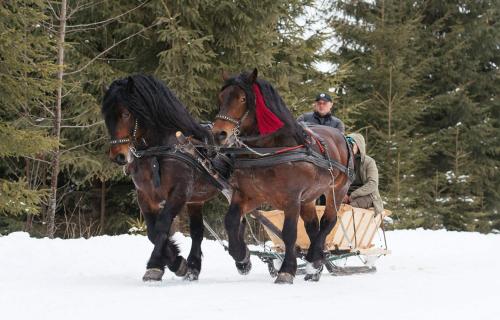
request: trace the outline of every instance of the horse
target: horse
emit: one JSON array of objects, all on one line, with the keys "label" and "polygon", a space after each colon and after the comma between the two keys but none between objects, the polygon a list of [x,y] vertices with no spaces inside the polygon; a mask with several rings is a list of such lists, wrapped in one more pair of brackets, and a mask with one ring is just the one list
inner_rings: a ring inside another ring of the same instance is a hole
[{"label": "horse", "polygon": [[[130,175],[136,188],[139,207],[146,223],[148,239],[155,245],[149,259],[143,281],[161,281],[166,266],[177,275],[188,280],[197,280],[201,269],[201,245],[204,230],[202,212],[203,204],[217,195],[218,189],[180,152],[164,153],[147,152],[160,148],[167,149],[179,143],[175,133],[179,131],[200,141],[213,141],[212,135],[209,130],[203,127],[190,115],[185,107],[163,83],[151,76],[133,75],[113,82],[105,93],[102,105],[102,112],[108,132],[111,137],[109,155],[110,160],[125,167]],[[180,254],[179,248],[169,237],[170,228],[173,220],[186,204],[189,217],[189,225],[192,244],[187,261]]]},{"label": "horse", "polygon": [[[240,273],[247,274],[251,268],[249,252],[244,240],[245,221],[243,217],[263,204],[269,204],[278,209],[284,210],[284,222],[282,235],[285,246],[285,256],[277,277],[275,283],[293,283],[297,267],[295,247],[297,232],[298,216],[302,216],[311,244],[306,256],[307,266],[305,280],[318,282],[324,262],[324,244],[326,237],[336,223],[338,211],[351,182],[352,173],[348,170],[353,169],[352,152],[341,132],[336,129],[324,126],[316,126],[306,129],[298,123],[278,93],[269,82],[257,78],[258,72],[256,68],[250,73],[244,72],[237,76],[231,77],[224,73],[224,84],[218,95],[219,112],[215,118],[212,130],[216,143],[223,147],[242,147],[248,150],[249,155],[236,155],[235,167],[230,180],[233,190],[230,206],[224,219],[229,241],[229,251]],[[285,160],[280,163],[265,163],[267,157],[262,157],[261,150],[270,150],[284,158],[288,150],[302,149],[314,150],[328,159],[329,166],[325,168],[306,161],[291,161]],[[316,214],[315,201],[321,194],[326,194],[326,208],[320,222]],[[263,159],[260,165],[251,165],[253,160]]]}]

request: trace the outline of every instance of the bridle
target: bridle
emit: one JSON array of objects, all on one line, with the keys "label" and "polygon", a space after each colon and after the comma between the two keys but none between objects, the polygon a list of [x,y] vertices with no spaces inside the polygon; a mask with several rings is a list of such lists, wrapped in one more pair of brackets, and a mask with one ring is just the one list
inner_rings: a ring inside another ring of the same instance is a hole
[{"label": "bridle", "polygon": [[215,116],[215,119],[219,119],[222,120],[227,121],[235,125],[235,126],[232,130],[232,134],[236,136],[237,138],[240,134],[240,127],[243,121],[246,119],[250,112],[251,111],[247,108],[246,112],[243,115],[240,119],[236,119],[229,116],[225,114],[220,114],[220,113]]},{"label": "bridle", "polygon": [[120,139],[115,139],[109,141],[110,145],[115,145],[132,143],[136,141],[136,136],[138,128],[138,121],[136,118],[135,123],[135,124],[132,135],[132,140],[129,135],[129,137]]},{"label": "bridle", "polygon": [[[114,139],[109,142],[111,146],[122,144],[130,144],[129,149],[132,154],[137,158],[138,158],[142,157],[138,154],[135,144],[137,141],[136,137],[138,129],[138,119],[136,119],[135,122],[134,128],[132,134],[132,138],[129,137],[120,139]],[[148,146],[144,138],[142,140],[144,144],[144,145]]]},{"label": "bridle", "polygon": [[[268,153],[261,153],[246,144],[240,136],[240,127],[242,123],[248,116],[250,112],[249,108],[246,111],[240,119],[236,119],[224,114],[217,114],[214,119],[218,119],[222,120],[227,121],[234,124],[235,126],[231,131],[235,141],[235,144],[238,146],[244,147],[252,153],[256,155],[262,156],[266,156],[270,154]],[[261,136],[256,136],[257,139],[261,138]]]}]

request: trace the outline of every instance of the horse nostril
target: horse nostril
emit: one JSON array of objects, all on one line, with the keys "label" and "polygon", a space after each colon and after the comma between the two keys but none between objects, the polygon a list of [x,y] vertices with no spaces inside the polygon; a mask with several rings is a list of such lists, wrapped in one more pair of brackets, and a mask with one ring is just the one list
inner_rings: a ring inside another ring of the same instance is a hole
[{"label": "horse nostril", "polygon": [[227,132],[225,131],[221,131],[215,134],[215,138],[219,144],[220,143],[223,142],[227,137]]},{"label": "horse nostril", "polygon": [[126,159],[124,154],[121,153],[119,154],[115,157],[115,161],[119,164],[126,164]]}]

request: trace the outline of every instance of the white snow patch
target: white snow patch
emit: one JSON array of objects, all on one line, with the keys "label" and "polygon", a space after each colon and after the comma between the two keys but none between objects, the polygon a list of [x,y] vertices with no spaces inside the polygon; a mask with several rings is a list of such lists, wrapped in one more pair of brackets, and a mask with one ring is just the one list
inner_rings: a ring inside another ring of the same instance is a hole
[{"label": "white snow patch", "polygon": [[[500,298],[500,255],[495,254],[500,246],[500,235],[484,235],[476,233],[414,230],[386,232],[392,254],[377,261],[378,272],[374,274],[339,277],[332,277],[324,271],[320,283],[303,282],[303,276],[297,276],[294,285],[274,285],[264,263],[252,256],[253,269],[249,275],[243,277],[237,273],[233,261],[216,241],[204,240],[202,248],[204,253],[203,268],[198,282],[185,282],[167,271],[161,284],[152,286],[144,284],[141,280],[152,246],[146,237],[134,235],[106,236],[71,240],[30,238],[26,233],[14,233],[0,238],[0,309],[2,319],[61,319],[82,320],[107,318],[120,320],[157,318],[176,319],[261,319],[311,317],[332,317],[342,319],[454,319],[496,319],[498,315],[497,305]],[[174,237],[185,256],[189,253],[190,239],[177,233]],[[355,257],[349,263],[360,262]]]}]

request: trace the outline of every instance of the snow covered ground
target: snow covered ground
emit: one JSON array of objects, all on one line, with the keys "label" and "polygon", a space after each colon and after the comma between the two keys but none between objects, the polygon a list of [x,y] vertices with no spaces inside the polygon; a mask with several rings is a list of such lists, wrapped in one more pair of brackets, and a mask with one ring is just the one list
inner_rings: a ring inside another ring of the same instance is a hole
[{"label": "snow covered ground", "polygon": [[[500,235],[417,230],[388,232],[388,240],[392,254],[377,261],[378,273],[335,278],[325,273],[318,284],[306,282],[298,275],[293,285],[274,285],[265,265],[254,257],[252,271],[247,277],[238,274],[231,259],[215,241],[205,240],[203,244],[204,257],[202,274],[198,282],[188,283],[167,272],[162,283],[155,285],[144,284],[141,280],[152,245],[144,236],[106,236],[89,239],[64,240],[32,239],[25,233],[15,233],[0,238],[0,319],[7,319],[207,319],[305,319],[309,318],[346,319],[500,319],[498,304],[500,300]],[[176,237],[186,257],[191,240],[177,233]]]}]

